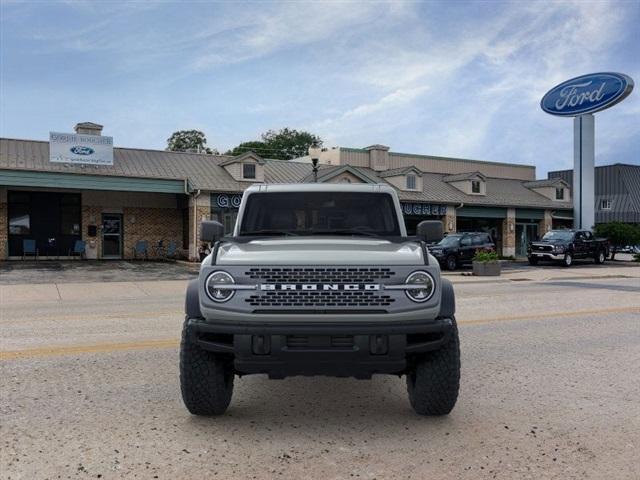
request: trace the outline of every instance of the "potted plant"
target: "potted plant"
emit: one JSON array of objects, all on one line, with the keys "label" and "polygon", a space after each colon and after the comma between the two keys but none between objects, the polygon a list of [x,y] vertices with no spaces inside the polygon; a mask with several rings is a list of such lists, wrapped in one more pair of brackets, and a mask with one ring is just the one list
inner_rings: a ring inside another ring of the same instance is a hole
[{"label": "potted plant", "polygon": [[501,267],[497,253],[492,251],[477,251],[473,258],[473,275],[478,276],[499,276],[501,272]]}]

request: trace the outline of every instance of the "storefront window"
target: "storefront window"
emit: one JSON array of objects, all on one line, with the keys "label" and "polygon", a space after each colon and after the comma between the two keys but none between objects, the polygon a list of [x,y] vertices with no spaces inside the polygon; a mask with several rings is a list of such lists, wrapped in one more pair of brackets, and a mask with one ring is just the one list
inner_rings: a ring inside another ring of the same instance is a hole
[{"label": "storefront window", "polygon": [[24,240],[34,240],[41,255],[46,256],[50,255],[57,256],[64,254],[73,248],[75,241],[81,239],[81,195],[74,193],[69,193],[38,191],[34,192],[18,191],[8,191],[8,217],[9,221],[8,248],[10,256],[18,256],[22,255]]},{"label": "storefront window", "polygon": [[27,193],[17,192],[10,192],[8,200],[9,202],[9,234],[16,235],[28,235],[30,232],[31,217],[30,216],[30,198]]},{"label": "storefront window", "polygon": [[9,233],[17,235],[25,235],[30,233],[30,217],[27,206],[18,206],[14,205],[11,212],[9,220]]}]

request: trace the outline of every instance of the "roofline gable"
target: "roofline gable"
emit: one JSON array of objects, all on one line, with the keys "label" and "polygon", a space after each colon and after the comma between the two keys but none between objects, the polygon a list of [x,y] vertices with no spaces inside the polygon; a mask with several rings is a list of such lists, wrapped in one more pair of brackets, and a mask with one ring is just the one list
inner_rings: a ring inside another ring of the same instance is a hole
[{"label": "roofline gable", "polygon": [[415,166],[409,166],[400,170],[394,170],[378,172],[378,176],[382,178],[393,177],[398,176],[402,176],[406,175],[410,173],[414,173],[422,178],[423,173],[420,169]]},{"label": "roofline gable", "polygon": [[482,181],[486,181],[487,176],[478,171],[473,172],[461,173],[457,174],[445,175],[442,179],[443,181],[448,183],[452,182],[465,181],[473,180],[477,178],[481,179]]},{"label": "roofline gable", "polygon": [[[351,174],[362,180],[363,182],[373,184],[378,183],[378,182],[359,171],[350,165],[345,165],[334,169],[329,172],[323,174],[319,170],[317,179],[320,184],[331,179],[341,174],[346,172]],[[308,182],[313,181],[313,174],[307,176],[304,180]]]},{"label": "roofline gable", "polygon": [[224,166],[229,165],[235,163],[241,163],[247,160],[253,160],[262,165],[266,162],[264,159],[253,151],[250,150],[238,156],[231,157],[219,163],[220,166]]}]

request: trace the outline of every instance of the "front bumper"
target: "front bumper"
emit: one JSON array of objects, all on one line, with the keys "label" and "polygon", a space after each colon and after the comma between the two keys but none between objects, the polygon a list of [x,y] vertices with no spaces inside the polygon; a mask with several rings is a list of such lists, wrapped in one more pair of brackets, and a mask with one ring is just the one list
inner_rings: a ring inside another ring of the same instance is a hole
[{"label": "front bumper", "polygon": [[556,261],[560,261],[564,259],[566,253],[543,252],[533,251],[528,253],[528,257],[532,258],[552,260]]},{"label": "front bumper", "polygon": [[361,321],[349,323],[338,322],[275,323],[255,322],[242,324],[196,319],[188,319],[187,331],[193,341],[207,351],[233,356],[236,373],[241,374],[263,373],[272,378],[282,378],[294,375],[325,375],[343,377],[370,378],[373,373],[403,374],[410,366],[411,356],[437,349],[447,341],[453,329],[453,321],[447,317],[430,321],[409,321],[401,322]]}]

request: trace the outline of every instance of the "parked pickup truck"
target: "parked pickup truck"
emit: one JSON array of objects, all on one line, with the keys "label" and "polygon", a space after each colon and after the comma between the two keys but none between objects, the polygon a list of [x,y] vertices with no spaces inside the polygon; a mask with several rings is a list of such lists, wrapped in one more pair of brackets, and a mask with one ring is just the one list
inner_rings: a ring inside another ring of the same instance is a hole
[{"label": "parked pickup truck", "polygon": [[438,261],[428,252],[427,243],[442,239],[442,222],[429,220],[418,224],[416,237],[407,237],[400,204],[394,188],[382,185],[300,184],[294,185],[258,185],[249,187],[243,195],[233,236],[224,237],[221,223],[202,222],[201,239],[213,244],[212,252],[202,262],[199,277],[188,285],[185,316],[180,353],[180,381],[183,401],[190,412],[197,415],[221,415],[230,404],[235,375],[266,374],[272,379],[295,375],[369,378],[374,374],[405,375],[410,403],[417,413],[425,415],[447,415],[454,407],[459,391],[460,357],[453,285],[441,276]]},{"label": "parked pickup truck", "polygon": [[539,261],[548,260],[559,262],[566,267],[570,267],[573,263],[574,259],[592,259],[598,264],[604,263],[608,253],[608,241],[605,239],[598,239],[594,238],[592,232],[585,230],[553,230],[546,233],[540,241],[531,242],[528,247],[528,260],[531,265],[536,265]]}]

